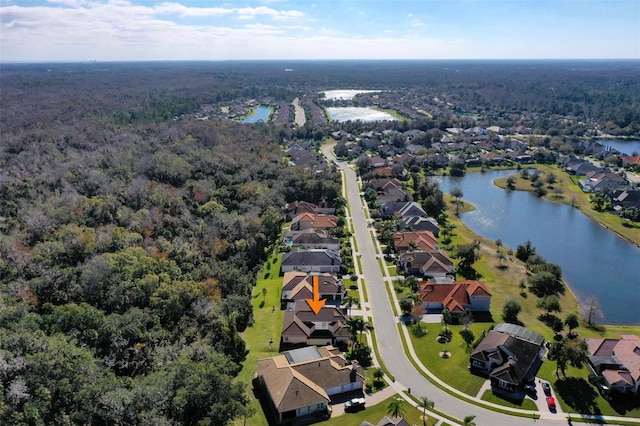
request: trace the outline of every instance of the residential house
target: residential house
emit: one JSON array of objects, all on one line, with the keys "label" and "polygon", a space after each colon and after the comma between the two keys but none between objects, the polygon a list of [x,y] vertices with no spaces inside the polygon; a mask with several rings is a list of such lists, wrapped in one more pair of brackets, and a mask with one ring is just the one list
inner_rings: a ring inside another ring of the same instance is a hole
[{"label": "residential house", "polygon": [[283,273],[291,271],[320,272],[339,272],[342,262],[339,256],[333,251],[325,249],[312,249],[308,250],[299,250],[290,252],[283,255],[281,266],[281,270]]},{"label": "residential house", "polygon": [[596,375],[602,378],[604,386],[608,388],[614,388],[624,393],[629,392],[638,393],[640,390],[640,337],[633,335],[622,335],[620,339],[602,338],[592,338],[586,339],[589,354],[588,363],[589,369]]},{"label": "residential house", "polygon": [[324,229],[331,229],[337,227],[337,217],[333,215],[325,215],[310,213],[302,213],[293,218],[291,226],[292,231],[293,230]]},{"label": "residential house", "polygon": [[612,202],[614,205],[614,209],[618,210],[622,209],[633,208],[640,208],[640,191],[634,190],[630,189],[619,190],[615,191],[612,195]]},{"label": "residential house", "polygon": [[281,343],[283,347],[287,347],[305,345],[309,346],[313,345],[320,346],[330,345],[347,346],[349,339],[349,332],[345,326],[346,318],[344,312],[337,307],[325,304],[316,314],[305,300],[295,300],[285,312],[281,337]]},{"label": "residential house", "polygon": [[390,185],[377,196],[378,202],[382,203],[393,202],[407,202],[413,199],[412,195],[410,191],[406,190],[399,186],[392,186]]},{"label": "residential house", "polygon": [[407,251],[418,250],[425,251],[438,249],[438,242],[432,231],[413,231],[411,232],[396,232],[394,235],[394,248],[397,253],[403,253]]},{"label": "residential house", "polygon": [[403,201],[399,202],[393,201],[382,204],[381,212],[383,216],[390,217],[402,218],[412,216],[427,217],[427,215],[423,208],[417,203],[412,201]]},{"label": "residential house", "polygon": [[565,170],[568,173],[574,175],[585,175],[589,172],[604,172],[606,168],[598,167],[589,162],[585,160],[576,160],[577,161],[570,162],[566,165]]},{"label": "residential house", "polygon": [[330,235],[327,230],[319,229],[308,229],[300,231],[290,231],[286,233],[284,239],[285,245],[306,249],[328,249],[337,252],[339,251],[341,242],[339,238]]},{"label": "residential house", "polygon": [[382,158],[378,156],[374,156],[370,158],[371,162],[371,166],[374,168],[379,168],[387,166],[387,160]]},{"label": "residential house", "polygon": [[522,387],[526,384],[532,382],[541,364],[546,351],[544,345],[544,337],[537,333],[517,325],[505,323],[500,323],[490,330],[470,355],[470,371],[490,378],[492,391],[514,397],[523,396]]},{"label": "residential house", "polygon": [[257,368],[256,379],[268,399],[270,408],[278,423],[290,422],[296,419],[306,418],[311,421],[315,418],[326,418],[329,414],[328,408],[332,398],[348,392],[361,391],[365,380],[363,369],[356,363],[351,364],[345,358],[341,351],[332,346],[320,347],[311,346],[284,352],[274,357],[257,360]]},{"label": "residential house", "polygon": [[281,298],[281,304],[283,309],[297,300],[313,299],[313,283],[316,278],[318,281],[319,299],[326,299],[328,303],[339,305],[348,292],[342,282],[335,273],[309,273],[297,271],[291,271],[284,274]]},{"label": "residential house", "polygon": [[593,192],[597,193],[610,192],[617,189],[624,189],[627,183],[624,177],[608,171],[598,172],[594,171],[586,172],[586,179],[580,180],[579,185],[584,192]]},{"label": "residential house", "polygon": [[445,252],[441,250],[431,250],[427,251],[409,251],[400,255],[398,261],[400,269],[407,275],[412,275],[426,278],[437,277],[443,277],[455,274],[453,264]]},{"label": "residential house", "polygon": [[402,182],[396,178],[384,177],[386,178],[375,178],[368,181],[366,185],[371,187],[378,192],[382,192],[390,188],[402,188]]},{"label": "residential house", "polygon": [[402,230],[409,229],[415,231],[429,231],[433,233],[435,237],[439,237],[439,226],[437,222],[434,218],[418,216],[408,216],[400,219],[397,225],[397,229]]},{"label": "residential house", "polygon": [[318,213],[318,206],[314,204],[308,202],[302,201],[295,201],[295,202],[287,204],[285,208],[286,212],[286,219],[289,221],[297,216],[305,213],[316,214]]},{"label": "residential house", "polygon": [[412,426],[404,418],[400,417],[392,417],[384,416],[379,422],[374,425],[364,420],[359,426]]},{"label": "residential house", "polygon": [[418,293],[421,303],[422,308],[427,312],[440,312],[446,308],[453,314],[462,314],[466,310],[474,312],[488,312],[491,300],[491,295],[483,282],[466,280],[467,281],[457,281],[452,284],[435,284],[429,281],[424,281],[420,283],[420,288]]},{"label": "residential house", "polygon": [[622,165],[623,167],[627,167],[635,165],[640,167],[640,155],[635,155],[637,156],[623,156],[622,159]]}]

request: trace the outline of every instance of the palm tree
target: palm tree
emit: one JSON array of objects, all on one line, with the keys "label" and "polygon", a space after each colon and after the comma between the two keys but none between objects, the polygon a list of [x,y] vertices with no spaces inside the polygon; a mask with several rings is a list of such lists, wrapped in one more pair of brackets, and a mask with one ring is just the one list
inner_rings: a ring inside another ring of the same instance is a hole
[{"label": "palm tree", "polygon": [[579,326],[579,316],[575,313],[569,313],[566,318],[564,322],[564,323],[569,329],[569,336],[573,336],[573,330]]},{"label": "palm tree", "polygon": [[455,214],[458,215],[459,213],[459,200],[463,195],[463,193],[461,189],[457,187],[451,189],[451,194],[455,199],[456,210]]},{"label": "palm tree", "polygon": [[360,304],[359,299],[353,296],[349,295],[347,295],[343,300],[344,305],[347,307],[348,316],[350,317],[351,315],[351,309],[353,305],[360,307]]},{"label": "palm tree", "polygon": [[351,337],[352,343],[352,350],[355,345],[356,341],[358,340],[358,336],[367,331],[373,330],[373,326],[369,321],[365,321],[362,317],[351,317],[346,320],[345,324],[349,333]]},{"label": "palm tree", "polygon": [[402,417],[404,414],[404,402],[405,401],[400,398],[394,398],[388,403],[387,408],[387,413],[393,417],[396,418]]},{"label": "palm tree", "polygon": [[359,326],[358,325],[358,321],[362,321],[362,317],[358,317],[354,318],[350,317],[345,321],[345,326],[347,329],[350,335],[352,351],[355,346],[357,339]]},{"label": "palm tree", "polygon": [[472,420],[474,420],[476,416],[472,415],[471,415],[464,417],[462,425],[465,426],[476,426],[476,423]]},{"label": "palm tree", "polygon": [[361,316],[360,319],[362,321],[357,322],[359,335],[360,335],[365,332],[367,332],[373,330],[373,326],[371,322],[367,321],[365,321]]},{"label": "palm tree", "polygon": [[426,396],[422,396],[418,405],[418,407],[423,409],[423,426],[426,426],[427,422],[426,424],[427,419],[426,412],[427,409],[431,409],[434,407],[435,403],[427,397]]}]

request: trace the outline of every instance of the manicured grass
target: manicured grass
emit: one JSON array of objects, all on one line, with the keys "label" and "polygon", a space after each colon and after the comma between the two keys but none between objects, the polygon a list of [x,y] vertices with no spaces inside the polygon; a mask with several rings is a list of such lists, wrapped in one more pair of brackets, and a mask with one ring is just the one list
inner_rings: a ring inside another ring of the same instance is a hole
[{"label": "manicured grass", "polygon": [[382,259],[378,258],[378,262],[379,266],[382,276],[385,276],[385,271],[383,261]]},{"label": "manicured grass", "polygon": [[[282,254],[275,252],[263,266],[258,276],[257,284],[253,292],[253,324],[240,334],[244,341],[249,352],[237,380],[245,383],[251,400],[251,404],[255,411],[254,415],[247,419],[247,424],[259,426],[267,426],[268,424],[260,405],[253,395],[251,382],[256,372],[256,360],[277,355],[279,346],[281,329],[283,323],[284,311],[280,311],[280,298],[283,279],[278,273],[280,269]],[[236,420],[235,425],[241,425],[244,420]],[[262,289],[267,288],[267,293],[263,296]],[[268,270],[266,264],[270,264]],[[270,275],[265,278],[266,273]],[[269,344],[270,340],[274,343]]]},{"label": "manicured grass", "polygon": [[[364,421],[368,421],[369,423],[376,424],[385,416],[389,415],[387,406],[392,399],[397,397],[394,396],[385,400],[380,403],[373,406],[368,406],[365,410],[355,413],[347,413],[343,415],[329,419],[328,421],[321,423],[322,425],[333,426],[358,426]],[[422,411],[417,409],[405,402],[403,407],[404,413],[404,418],[410,425],[422,425]],[[427,418],[427,425],[433,426],[437,423],[437,419]]]},{"label": "manicured grass", "polygon": [[[500,250],[507,256],[502,262],[502,268],[496,255],[497,247],[494,241],[481,237],[470,230],[454,212],[455,206],[448,204],[448,221],[455,226],[451,239],[449,254],[455,265],[456,261],[453,257],[455,247],[460,244],[469,244],[476,240],[480,242],[480,258],[473,266],[479,278],[476,278],[485,283],[492,296],[490,311],[493,321],[497,323],[502,322],[502,307],[507,300],[514,299],[521,305],[522,309],[518,319],[527,327],[543,335],[548,339],[553,339],[553,331],[537,318],[542,312],[536,305],[538,298],[527,290],[523,290],[526,297],[521,296],[522,291],[519,287],[520,282],[527,279],[527,273],[524,263],[508,253],[511,248],[502,246]],[[570,312],[578,312],[578,304],[569,289],[559,297],[562,309],[558,316],[563,319]],[[463,209],[475,208],[469,203],[464,201]],[[459,275],[457,279],[463,279]]]},{"label": "manicured grass", "polygon": [[395,266],[389,266],[387,267],[389,274],[389,276],[396,276],[397,274],[397,267]]},{"label": "manicured grass", "polygon": [[364,280],[361,279],[358,281],[360,286],[361,286],[364,297],[364,302],[368,302],[368,294],[366,288],[366,286]]},{"label": "manicured grass", "polygon": [[[471,396],[476,396],[486,379],[474,375],[469,372],[467,367],[469,363],[469,352],[464,346],[464,342],[459,332],[462,328],[458,326],[450,326],[452,333],[452,341],[442,344],[436,340],[442,329],[442,325],[438,323],[428,323],[423,325],[429,333],[422,337],[415,337],[411,331],[409,333],[412,345],[421,363],[429,368],[432,373],[451,386]],[[470,327],[477,339],[481,334],[483,329],[488,329],[491,324],[481,323],[475,323]],[[444,350],[448,351],[449,358],[442,358],[439,353]]]},{"label": "manicured grass", "polygon": [[[518,283],[527,277],[524,265],[512,255],[503,261],[504,268],[499,268],[499,263],[495,255],[497,248],[495,242],[481,237],[466,227],[460,219],[453,214],[455,207],[449,203],[448,212],[449,221],[455,226],[450,247],[454,248],[457,244],[468,244],[475,240],[481,242],[480,251],[481,257],[473,266],[492,294],[491,313],[494,323],[502,322],[502,307],[507,300],[514,299],[520,303],[522,310],[518,317],[524,326],[541,334],[549,340],[553,340],[553,331],[538,319],[541,312],[535,305],[539,298],[525,290],[526,297],[522,296]],[[619,338],[620,334],[631,334],[640,335],[640,326],[599,326],[592,328],[583,322],[576,331],[580,338],[597,337]],[[632,407],[614,407],[598,393],[595,387],[590,387],[595,394],[591,408],[594,412],[598,410],[605,415],[622,415],[640,417],[640,406]],[[563,399],[564,394],[570,401],[579,401],[581,397],[577,395],[581,390],[593,395],[588,389],[565,386],[565,393],[557,398],[564,411],[577,412],[576,407],[569,406]],[[569,312],[578,312],[577,300],[568,289],[560,298],[562,310],[558,315],[563,320]],[[555,386],[557,379],[555,373],[556,363],[545,359],[537,376],[547,380]],[[567,375],[587,381],[589,373],[586,367],[581,369],[571,368],[567,369]],[[470,203],[464,202],[462,209],[474,209]],[[510,248],[502,246],[501,250],[506,254]],[[439,370],[427,364],[432,371]],[[561,172],[553,172],[559,177]],[[453,200],[446,195],[446,200]]]},{"label": "manicured grass", "polygon": [[531,400],[526,398],[522,400],[521,404],[518,404],[508,401],[497,396],[490,390],[486,390],[482,396],[482,400],[502,405],[508,407],[529,410],[533,411],[537,411],[537,407],[535,403]]},{"label": "manicured grass", "polygon": [[[545,180],[545,175],[552,173],[556,176],[557,182],[552,186],[561,190],[561,194],[555,194],[553,189],[547,189],[548,191],[544,198],[554,202],[558,202],[569,205],[573,205],[589,218],[603,225],[637,245],[640,246],[640,225],[632,222],[630,223],[636,227],[625,227],[620,217],[610,212],[597,212],[591,206],[589,199],[589,194],[582,191],[578,184],[578,180],[584,178],[580,176],[574,176],[567,174],[564,170],[557,166],[541,164],[530,165],[544,174],[542,174],[541,179]],[[512,175],[515,179],[515,190],[533,191],[530,180],[526,180],[521,178],[520,174],[516,172]],[[506,183],[507,177],[494,180],[496,185],[502,188],[507,188]]]}]

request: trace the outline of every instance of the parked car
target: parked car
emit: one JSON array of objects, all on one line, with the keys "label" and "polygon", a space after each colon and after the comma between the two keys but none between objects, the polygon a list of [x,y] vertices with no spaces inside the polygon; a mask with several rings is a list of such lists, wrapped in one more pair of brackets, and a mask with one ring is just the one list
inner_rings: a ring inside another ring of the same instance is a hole
[{"label": "parked car", "polygon": [[344,406],[345,412],[353,412],[363,410],[365,407],[365,399],[363,398],[354,398],[346,402]]},{"label": "parked car", "polygon": [[551,394],[551,388],[550,383],[546,381],[542,381],[542,387],[545,394],[545,395],[550,396]]},{"label": "parked car", "polygon": [[531,383],[527,384],[526,383],[523,387],[524,391],[530,394],[535,394],[536,392],[536,388],[535,384]]},{"label": "parked car", "polygon": [[547,396],[546,398],[548,406],[551,411],[556,411],[556,406],[555,399],[552,397],[554,396]]}]

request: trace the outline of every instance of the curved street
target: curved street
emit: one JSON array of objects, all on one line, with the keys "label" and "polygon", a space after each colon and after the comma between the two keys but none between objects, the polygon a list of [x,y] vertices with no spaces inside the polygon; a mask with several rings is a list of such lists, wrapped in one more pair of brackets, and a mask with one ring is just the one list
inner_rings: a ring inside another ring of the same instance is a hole
[{"label": "curved street", "polygon": [[386,291],[384,278],[380,269],[377,253],[359,192],[357,174],[348,164],[337,160],[332,151],[334,144],[325,144],[322,148],[323,154],[340,168],[345,177],[347,200],[350,209],[354,232],[361,259],[362,271],[368,295],[368,302],[376,336],[378,351],[385,366],[397,381],[392,386],[397,389],[411,389],[411,393],[419,397],[426,396],[433,400],[437,409],[460,420],[469,415],[476,415],[475,422],[479,425],[529,425],[534,424],[547,425],[567,424],[567,419],[563,414],[541,413],[542,418],[536,420],[492,411],[464,401],[442,390],[424,377],[422,373],[415,368],[404,351],[397,326],[399,320],[394,314]]}]

